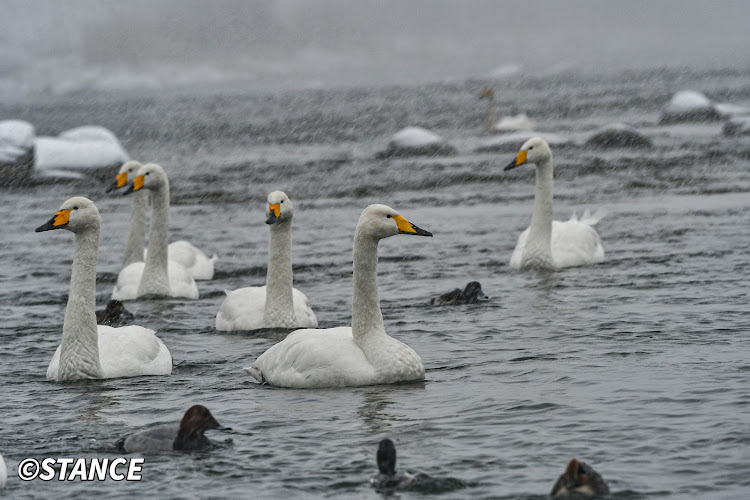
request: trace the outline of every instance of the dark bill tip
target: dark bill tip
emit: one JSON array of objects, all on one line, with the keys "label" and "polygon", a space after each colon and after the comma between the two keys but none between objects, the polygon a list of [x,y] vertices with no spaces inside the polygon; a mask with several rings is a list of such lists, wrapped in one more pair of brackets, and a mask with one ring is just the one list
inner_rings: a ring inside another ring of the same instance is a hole
[{"label": "dark bill tip", "polygon": [[515,168],[522,165],[517,165],[516,163],[516,159],[514,158],[511,162],[504,167],[504,171],[507,171]]},{"label": "dark bill tip", "polygon": [[273,224],[278,221],[278,216],[277,218],[274,212],[270,212],[270,214],[268,218],[265,222],[270,225],[271,224]]},{"label": "dark bill tip", "polygon": [[123,196],[127,195],[133,192],[134,192],[134,187],[132,183],[130,185],[129,183],[123,192]]},{"label": "dark bill tip", "polygon": [[59,226],[55,226],[54,223],[57,216],[53,216],[49,221],[35,229],[35,232],[40,232],[58,229],[64,228],[67,224],[65,225]]}]

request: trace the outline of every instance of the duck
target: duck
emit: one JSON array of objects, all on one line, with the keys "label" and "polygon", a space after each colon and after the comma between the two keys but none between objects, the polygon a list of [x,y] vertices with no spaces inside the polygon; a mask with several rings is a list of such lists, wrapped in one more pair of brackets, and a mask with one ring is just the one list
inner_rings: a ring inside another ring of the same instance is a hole
[{"label": "duck", "polygon": [[449,304],[471,304],[489,300],[489,298],[483,291],[480,283],[476,281],[473,281],[468,283],[464,289],[457,288],[450,292],[446,293],[434,298],[430,302],[429,304],[437,306]]},{"label": "duck", "polygon": [[540,137],[533,137],[525,142],[516,156],[503,170],[507,171],[528,164],[536,164],[535,203],[530,226],[520,234],[510,260],[510,267],[515,270],[527,268],[542,269],[553,269],[602,263],[605,255],[601,240],[593,226],[603,218],[606,212],[601,210],[592,215],[587,210],[580,220],[574,215],[566,222],[552,221],[553,203],[553,167],[552,152],[546,141]]},{"label": "duck", "polygon": [[37,228],[36,232],[65,229],[74,233],[75,240],[70,289],[63,325],[62,342],[55,352],[47,370],[47,379],[57,381],[92,379],[102,379],[148,375],[170,375],[172,368],[172,358],[169,351],[153,330],[134,325],[117,328],[96,324],[95,306],[96,268],[98,256],[101,219],[98,209],[92,201],[83,197],[73,197],[64,202],[56,213],[48,222]]},{"label": "duck", "polygon": [[361,386],[423,380],[425,371],[422,360],[412,348],[387,334],[384,327],[377,285],[378,242],[382,239],[399,234],[429,236],[433,234],[414,225],[395,210],[385,205],[369,205],[362,213],[355,230],[353,246],[353,280],[352,325],[325,329],[302,329],[293,331],[283,340],[267,350],[245,371],[260,383],[289,388],[311,388]]},{"label": "duck", "polygon": [[380,441],[376,457],[379,473],[370,479],[370,485],[377,489],[394,489],[408,486],[416,482],[427,479],[429,476],[422,474],[412,474],[408,472],[396,472],[396,447],[391,439],[386,438]]},{"label": "duck", "polygon": [[134,318],[133,314],[126,310],[123,303],[118,300],[113,299],[108,302],[106,309],[96,310],[96,318],[97,324],[113,326],[125,322]]},{"label": "duck", "polygon": [[118,451],[128,453],[164,451],[195,451],[209,446],[210,442],[204,434],[207,430],[220,430],[227,431],[232,429],[219,423],[204,405],[193,405],[186,411],[179,425],[173,424],[164,424],[126,436],[118,441],[115,445]]},{"label": "duck", "polygon": [[496,114],[496,104],[494,92],[489,86],[484,86],[480,92],[480,99],[488,99],[488,109],[485,124],[487,130],[491,132],[498,133],[520,131],[530,131],[534,129],[536,125],[534,121],[529,118],[524,112],[514,116],[503,116],[500,121],[497,121]]},{"label": "duck", "polygon": [[575,496],[576,497],[591,497],[609,494],[610,491],[608,486],[600,474],[589,465],[574,458],[568,464],[565,472],[559,478],[554,485],[552,490],[550,496],[556,498]]},{"label": "duck", "polygon": [[292,250],[292,223],[294,208],[288,196],[283,191],[272,191],[267,198],[266,222],[270,231],[268,267],[265,286],[257,287],[246,287],[229,292],[216,315],[216,329],[220,331],[253,330],[264,328],[285,328],[289,329],[308,328],[317,328],[318,322],[305,294],[293,287]]},{"label": "duck", "polygon": [[117,282],[112,294],[112,299],[123,301],[149,297],[173,297],[191,299],[197,299],[199,295],[198,287],[193,278],[181,264],[168,258],[169,206],[170,193],[169,180],[164,170],[157,164],[151,163],[143,166],[123,194],[127,195],[145,189],[151,193],[152,213],[149,237],[149,251],[145,262],[133,262],[119,271]]},{"label": "duck", "polygon": [[[135,262],[143,262],[147,253],[144,247],[145,239],[146,218],[148,214],[149,190],[140,190],[131,194],[131,210],[129,227],[122,267],[122,269]],[[186,240],[179,240],[168,244],[168,259],[173,260],[182,265],[195,280],[212,280],[215,272],[214,264],[218,258],[215,253],[210,259],[206,254]],[[140,162],[131,160],[122,165],[114,183],[105,191],[110,192],[131,184],[142,166]]]}]

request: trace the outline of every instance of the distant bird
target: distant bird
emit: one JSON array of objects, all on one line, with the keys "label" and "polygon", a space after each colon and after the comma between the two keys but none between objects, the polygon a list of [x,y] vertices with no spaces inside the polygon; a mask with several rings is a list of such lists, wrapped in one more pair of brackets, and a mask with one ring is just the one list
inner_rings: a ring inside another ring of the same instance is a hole
[{"label": "distant bird", "polygon": [[160,425],[122,438],[115,445],[119,451],[127,453],[157,451],[193,451],[207,446],[211,443],[203,434],[208,430],[232,430],[220,424],[206,407],[201,405],[194,405],[186,411],[179,425],[169,424]]},{"label": "distant bird", "polygon": [[471,304],[486,301],[490,298],[482,291],[480,282],[472,281],[467,284],[464,290],[457,288],[450,292],[441,295],[431,300],[429,304],[437,306],[451,304]]},{"label": "distant bird", "polygon": [[574,458],[568,464],[565,473],[561,475],[553,487],[550,496],[554,497],[583,496],[590,497],[609,494],[609,488],[599,473],[586,463],[580,462]]},{"label": "distant bird", "polygon": [[114,299],[110,300],[105,309],[101,309],[96,311],[97,324],[113,326],[114,325],[119,325],[127,321],[134,319],[134,315],[125,309],[124,305],[121,301]]},{"label": "distant bird", "polygon": [[377,463],[380,473],[370,479],[370,485],[378,489],[390,489],[403,487],[428,478],[426,474],[418,474],[414,475],[407,472],[396,472],[396,451],[395,446],[392,440],[386,438],[380,441],[377,453]]},{"label": "distant bird", "polygon": [[591,215],[586,211],[580,221],[574,214],[568,222],[553,221],[553,162],[551,149],[545,140],[538,136],[525,141],[516,157],[505,167],[506,171],[527,164],[536,164],[536,181],[534,207],[529,228],[521,233],[510,261],[510,268],[515,269],[529,268],[542,269],[555,269],[600,263],[604,260],[604,251],[599,235],[593,226],[604,216],[604,210]]},{"label": "distant bird", "polygon": [[494,92],[490,87],[486,86],[481,89],[480,95],[480,99],[488,98],[488,107],[485,126],[488,131],[498,133],[520,131],[529,131],[534,129],[536,125],[534,121],[530,119],[524,112],[514,116],[503,116],[500,121],[497,121],[496,112],[496,104]]}]

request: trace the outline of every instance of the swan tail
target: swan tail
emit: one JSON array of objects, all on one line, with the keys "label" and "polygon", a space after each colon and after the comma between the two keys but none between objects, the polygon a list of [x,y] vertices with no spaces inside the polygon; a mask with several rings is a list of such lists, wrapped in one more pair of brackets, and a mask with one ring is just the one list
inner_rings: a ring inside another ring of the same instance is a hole
[{"label": "swan tail", "polygon": [[588,225],[593,226],[596,224],[607,215],[607,209],[603,207],[599,207],[594,214],[590,214],[589,210],[587,208],[580,220],[580,222]]}]

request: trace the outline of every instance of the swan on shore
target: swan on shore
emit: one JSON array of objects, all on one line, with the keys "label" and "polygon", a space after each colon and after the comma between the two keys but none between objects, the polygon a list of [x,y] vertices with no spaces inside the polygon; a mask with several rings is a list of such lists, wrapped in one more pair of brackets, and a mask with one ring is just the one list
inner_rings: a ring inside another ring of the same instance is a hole
[{"label": "swan on shore", "polygon": [[534,137],[525,142],[516,156],[505,168],[506,171],[528,163],[536,165],[536,180],[534,208],[530,225],[519,237],[510,261],[510,268],[515,269],[528,268],[553,269],[599,263],[604,260],[604,250],[599,236],[593,226],[605,215],[602,211],[590,216],[587,211],[580,220],[574,214],[568,222],[553,221],[553,163],[551,148],[542,138]]},{"label": "swan on shore", "polygon": [[136,193],[142,189],[146,189],[151,193],[152,213],[149,235],[149,250],[145,262],[134,262],[123,268],[118,275],[117,281],[111,298],[123,301],[149,296],[197,299],[199,295],[197,285],[192,277],[182,265],[168,258],[169,209],[170,201],[170,190],[167,175],[159,165],[151,163],[143,166],[126,190],[124,194]]},{"label": "swan on shore", "polygon": [[63,325],[62,342],[55,352],[47,370],[47,378],[55,381],[128,377],[146,375],[169,375],[172,369],[172,358],[167,348],[152,330],[133,325],[117,328],[97,324],[95,312],[96,267],[99,248],[100,226],[100,215],[94,203],[84,197],[75,197],[64,202],[54,217],[45,224],[37,228],[36,232],[60,229],[67,229],[75,234],[75,249],[73,259],[70,290]]},{"label": "swan on shore", "polygon": [[353,247],[353,281],[352,326],[313,330],[309,329],[296,330],[264,353],[245,371],[261,383],[292,388],[313,388],[369,385],[424,380],[424,363],[413,349],[387,334],[384,327],[377,285],[378,244],[381,239],[399,234],[429,236],[433,234],[415,226],[393,209],[384,205],[371,205],[362,212],[355,231]]},{"label": "swan on shore", "polygon": [[216,315],[216,329],[220,331],[249,330],[264,328],[317,328],[318,322],[306,296],[293,286],[292,251],[292,222],[294,211],[291,201],[283,191],[274,191],[268,195],[266,217],[270,235],[266,285],[261,287],[245,287],[229,292]]},{"label": "swan on shore", "polygon": [[537,124],[532,120],[524,112],[514,116],[503,116],[498,122],[496,111],[496,102],[494,92],[490,87],[486,86],[481,89],[480,95],[480,99],[488,99],[488,108],[485,122],[485,126],[488,131],[498,133],[520,131],[532,131]]}]

